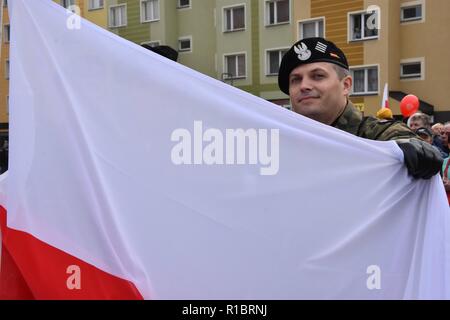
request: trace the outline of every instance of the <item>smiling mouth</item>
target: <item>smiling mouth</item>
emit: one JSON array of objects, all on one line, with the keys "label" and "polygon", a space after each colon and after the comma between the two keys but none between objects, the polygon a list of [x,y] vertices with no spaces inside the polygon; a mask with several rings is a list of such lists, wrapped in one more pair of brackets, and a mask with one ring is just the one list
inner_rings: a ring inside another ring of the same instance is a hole
[{"label": "smiling mouth", "polygon": [[299,99],[300,104],[301,102],[313,99],[317,99],[317,97],[311,97],[313,96],[309,97],[306,97]]}]

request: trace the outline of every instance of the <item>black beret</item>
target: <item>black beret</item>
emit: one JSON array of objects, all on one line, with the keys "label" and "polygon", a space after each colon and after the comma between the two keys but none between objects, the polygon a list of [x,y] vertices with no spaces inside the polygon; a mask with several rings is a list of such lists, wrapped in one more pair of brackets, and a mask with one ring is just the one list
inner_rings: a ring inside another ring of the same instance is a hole
[{"label": "black beret", "polygon": [[327,62],[335,64],[348,70],[349,68],[345,55],[334,43],[323,38],[315,37],[317,38],[307,38],[299,41],[290,48],[283,57],[280,66],[278,77],[278,83],[281,91],[289,95],[289,76],[293,69],[301,65],[317,62]]},{"label": "black beret", "polygon": [[143,44],[142,46],[147,49],[159,54],[160,55],[165,57],[174,61],[177,61],[178,57],[178,52],[174,49],[169,46],[162,45],[160,46],[153,46],[155,47],[150,46],[147,44]]},{"label": "black beret", "polygon": [[418,128],[415,132],[417,135],[422,136],[426,135],[427,136],[431,137],[433,136],[432,132],[428,128],[422,127],[420,128]]}]

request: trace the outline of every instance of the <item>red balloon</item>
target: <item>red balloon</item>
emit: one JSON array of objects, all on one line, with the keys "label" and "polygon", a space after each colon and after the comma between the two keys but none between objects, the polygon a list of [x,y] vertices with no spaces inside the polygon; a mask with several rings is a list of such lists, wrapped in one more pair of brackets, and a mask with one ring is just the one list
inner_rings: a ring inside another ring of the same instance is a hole
[{"label": "red balloon", "polygon": [[404,117],[409,117],[418,111],[420,103],[418,98],[414,95],[407,95],[401,100],[400,107],[401,112]]}]

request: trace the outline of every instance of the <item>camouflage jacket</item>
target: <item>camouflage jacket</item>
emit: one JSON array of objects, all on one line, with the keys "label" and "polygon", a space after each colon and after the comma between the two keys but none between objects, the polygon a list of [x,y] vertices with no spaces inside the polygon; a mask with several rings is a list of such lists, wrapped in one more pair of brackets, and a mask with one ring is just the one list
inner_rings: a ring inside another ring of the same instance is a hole
[{"label": "camouflage jacket", "polygon": [[400,122],[392,120],[382,120],[372,117],[363,117],[359,110],[356,109],[350,101],[349,101],[344,111],[332,125],[332,126],[360,137],[375,140],[383,141],[403,139],[418,138],[415,133],[410,130],[406,125]]}]

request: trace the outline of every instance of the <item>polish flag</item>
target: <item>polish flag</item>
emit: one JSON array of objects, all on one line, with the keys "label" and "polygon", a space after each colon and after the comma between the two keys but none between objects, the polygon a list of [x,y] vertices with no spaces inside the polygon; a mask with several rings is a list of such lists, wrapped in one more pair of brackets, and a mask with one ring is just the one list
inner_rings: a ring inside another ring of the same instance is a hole
[{"label": "polish flag", "polygon": [[383,97],[381,108],[390,108],[389,103],[389,98],[388,83],[386,83],[384,88]]},{"label": "polish flag", "polygon": [[2,248],[0,298],[15,299],[398,299],[450,299],[450,214],[445,192],[438,176],[428,181],[411,179],[403,162],[403,155],[396,143],[365,140],[306,118],[165,58],[81,19],[50,0],[10,0],[11,28],[10,61],[10,128],[9,171],[0,177]]}]

